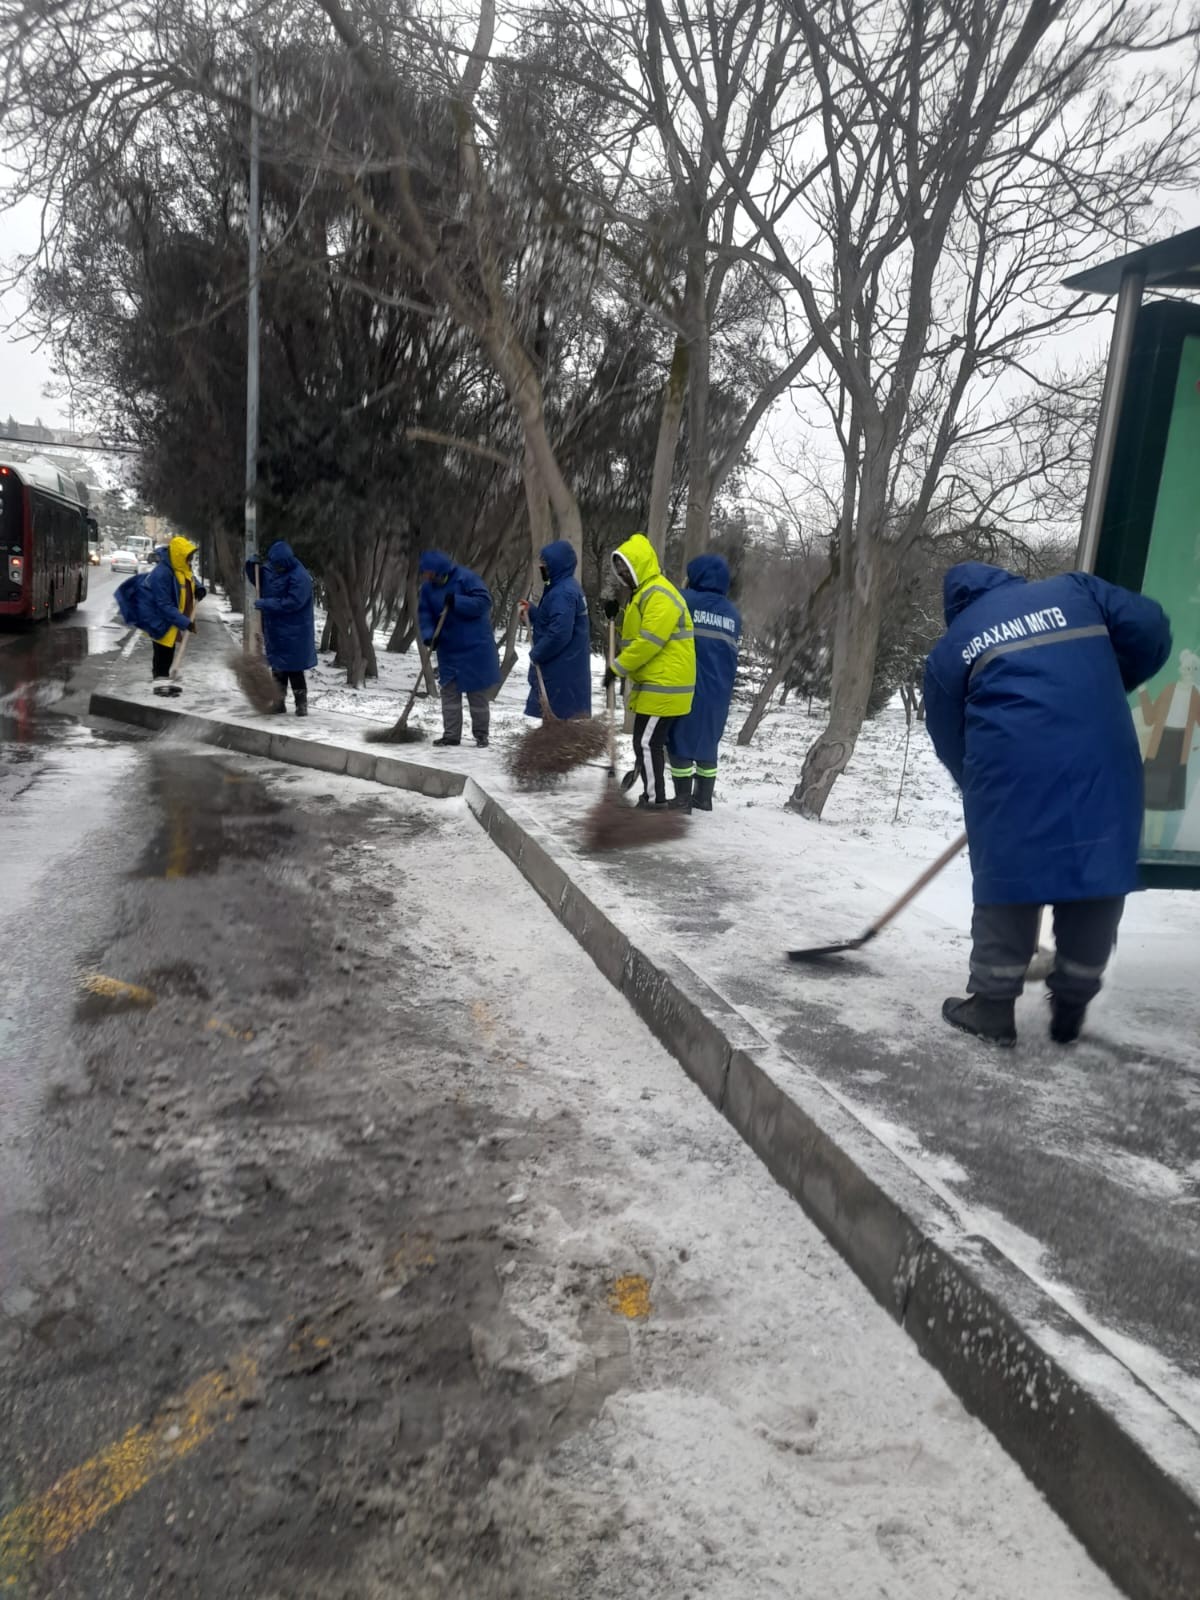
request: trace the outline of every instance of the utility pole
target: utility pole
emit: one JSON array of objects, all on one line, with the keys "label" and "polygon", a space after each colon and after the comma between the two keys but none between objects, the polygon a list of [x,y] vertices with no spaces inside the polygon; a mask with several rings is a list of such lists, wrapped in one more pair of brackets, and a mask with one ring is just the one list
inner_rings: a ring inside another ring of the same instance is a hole
[{"label": "utility pole", "polygon": [[[248,247],[247,395],[244,527],[244,562],[257,553],[257,458],[259,438],[259,247],[260,240],[259,152],[259,64],[257,50],[252,59],[250,98],[250,157],[247,225]],[[259,613],[254,609],[255,589],[249,578],[244,578],[243,647],[246,652],[256,651],[259,632]]]}]

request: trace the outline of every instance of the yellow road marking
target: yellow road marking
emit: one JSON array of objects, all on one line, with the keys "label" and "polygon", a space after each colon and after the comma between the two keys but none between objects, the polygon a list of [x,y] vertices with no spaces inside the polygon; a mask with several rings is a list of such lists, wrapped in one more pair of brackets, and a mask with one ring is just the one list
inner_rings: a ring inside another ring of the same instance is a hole
[{"label": "yellow road marking", "polygon": [[85,976],[82,981],[83,988],[89,992],[109,999],[123,999],[139,1005],[151,1006],[156,1003],[156,995],[147,988],[105,975],[96,973]]},{"label": "yellow road marking", "polygon": [[650,1282],[641,1274],[626,1274],[617,1278],[608,1292],[607,1300],[609,1307],[614,1313],[632,1320],[648,1318],[653,1309],[650,1297]]},{"label": "yellow road marking", "polygon": [[211,1018],[206,1025],[207,1030],[216,1032],[224,1037],[242,1042],[250,1042],[256,1037],[253,1030],[239,1030],[217,1018]]},{"label": "yellow road marking", "polygon": [[173,1406],[168,1407],[146,1427],[135,1427],[96,1456],[64,1475],[40,1495],[18,1506],[0,1519],[0,1587],[15,1588],[38,1556],[59,1554],[111,1512],[205,1442],[221,1424],[230,1421],[254,1386],[258,1368],[253,1356],[240,1355],[224,1370],[206,1374],[194,1382]]}]

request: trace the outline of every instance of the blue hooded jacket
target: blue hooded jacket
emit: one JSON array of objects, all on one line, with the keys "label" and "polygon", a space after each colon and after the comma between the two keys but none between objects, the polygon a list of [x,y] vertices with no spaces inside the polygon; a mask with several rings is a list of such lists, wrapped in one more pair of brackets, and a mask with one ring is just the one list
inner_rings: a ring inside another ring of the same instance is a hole
[{"label": "blue hooded jacket", "polygon": [[1143,812],[1141,756],[1126,696],[1158,671],[1170,653],[1170,626],[1157,602],[1080,572],[1031,583],[990,564],[967,562],[949,569],[943,582],[947,632],[926,660],[925,720],[937,754],[962,788],[976,904],[1045,903],[1124,895],[1138,886],[1137,859]]},{"label": "blue hooded jacket", "polygon": [[429,645],[446,602],[452,598],[452,606],[445,619],[436,645],[439,683],[456,682],[460,692],[468,694],[488,690],[500,682],[499,656],[491,624],[491,595],[485,584],[472,570],[456,565],[446,554],[437,550],[421,553],[419,570],[445,578],[445,583],[425,582],[420,589],[419,622],[422,639]]},{"label": "blue hooded jacket", "polygon": [[541,718],[542,710],[534,666],[541,668],[552,713],[560,719],[591,715],[591,659],[587,601],[575,575],[577,564],[576,552],[567,540],[550,543],[540,553],[549,576],[540,604],[528,608],[533,644],[530,654],[530,690],[525,709],[527,715]]},{"label": "blue hooded jacket", "polygon": [[[180,608],[180,580],[169,559],[169,545],[155,548],[150,568],[124,581],[117,589],[115,599],[125,624],[141,629],[153,640],[159,640],[171,634],[172,629],[188,630],[192,625],[187,614]],[[190,579],[194,602],[204,598],[207,591],[196,580]],[[190,541],[177,536],[183,552],[189,557],[197,547]]]},{"label": "blue hooded jacket", "polygon": [[683,596],[693,617],[697,678],[692,710],[672,726],[668,743],[674,761],[694,761],[700,766],[716,768],[719,744],[725,728],[737,669],[742,622],[738,607],[728,599],[730,571],[725,558],[712,552],[695,557],[688,565]]},{"label": "blue hooded jacket", "polygon": [[[312,577],[285,541],[275,541],[268,550],[266,561],[260,568],[260,598],[254,603],[262,616],[265,655],[272,670],[282,673],[308,671],[317,665]],[[253,583],[255,563],[246,563],[246,576]]]}]

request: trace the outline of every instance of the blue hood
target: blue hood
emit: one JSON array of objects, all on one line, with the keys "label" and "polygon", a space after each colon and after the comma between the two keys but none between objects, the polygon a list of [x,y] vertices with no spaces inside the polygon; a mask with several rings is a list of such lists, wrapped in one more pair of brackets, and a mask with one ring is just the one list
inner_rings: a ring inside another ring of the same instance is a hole
[{"label": "blue hood", "polygon": [[1020,576],[998,567],[979,562],[964,562],[949,568],[944,577],[944,610],[947,627],[962,612],[987,592],[1006,584],[1026,582]]},{"label": "blue hood", "polygon": [[568,540],[558,540],[544,547],[540,553],[540,559],[547,569],[550,582],[569,577],[575,572],[577,565],[576,553]]},{"label": "blue hood", "polygon": [[286,541],[276,541],[269,548],[267,554],[267,563],[275,570],[279,572],[286,572],[296,565],[297,560],[292,549]]},{"label": "blue hood", "polygon": [[688,564],[686,580],[688,587],[698,590],[728,595],[731,579],[728,562],[720,554],[708,553],[696,557]]},{"label": "blue hood", "polygon": [[418,573],[431,573],[438,577],[448,576],[454,569],[455,564],[444,552],[437,550],[428,550],[420,554],[418,569]]}]

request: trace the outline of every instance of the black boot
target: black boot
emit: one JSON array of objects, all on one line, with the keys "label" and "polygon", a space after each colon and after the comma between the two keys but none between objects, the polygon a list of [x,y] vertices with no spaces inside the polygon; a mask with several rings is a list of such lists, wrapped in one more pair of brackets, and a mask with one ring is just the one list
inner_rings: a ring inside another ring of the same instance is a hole
[{"label": "black boot", "polygon": [[1051,996],[1051,1008],[1050,1037],[1055,1042],[1063,1045],[1075,1043],[1079,1037],[1086,1014],[1087,1008],[1086,1003],[1066,1000],[1056,995]]},{"label": "black boot", "polygon": [[451,738],[444,735],[432,741],[433,747],[457,747],[460,743],[460,738]]},{"label": "black boot", "polygon": [[999,999],[974,995],[968,998],[948,998],[944,1003],[942,1013],[945,1020],[955,1028],[1001,1046],[1013,1046],[1016,1042],[1015,1015],[1015,999]]},{"label": "black boot", "polygon": [[671,807],[690,814],[692,807],[693,776],[689,774],[685,776],[672,776],[675,793],[673,799],[670,803]]},{"label": "black boot", "polygon": [[477,735],[474,736],[476,747],[484,749],[489,747],[489,734]]},{"label": "black boot", "polygon": [[657,809],[664,810],[670,808],[670,802],[665,798],[652,800],[648,794],[644,793],[638,799],[636,803],[637,808],[646,809]]},{"label": "black boot", "polygon": [[295,702],[295,715],[298,717],[307,717],[308,714],[307,699],[297,699]]},{"label": "black boot", "polygon": [[713,808],[713,798],[716,780],[715,776],[697,776],[693,798],[693,805],[696,810],[711,812]]}]

